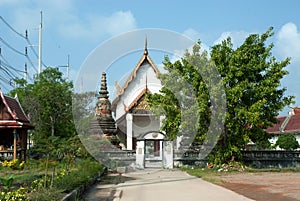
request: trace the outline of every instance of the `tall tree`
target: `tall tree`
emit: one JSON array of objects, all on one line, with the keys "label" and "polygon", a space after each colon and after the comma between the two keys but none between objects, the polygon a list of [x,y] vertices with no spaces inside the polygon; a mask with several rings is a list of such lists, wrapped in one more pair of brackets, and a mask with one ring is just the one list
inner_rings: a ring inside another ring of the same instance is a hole
[{"label": "tall tree", "polygon": [[285,96],[286,88],[282,87],[280,81],[288,72],[285,68],[290,62],[289,58],[282,61],[277,61],[271,51],[273,47],[272,43],[268,45],[266,43],[267,39],[273,36],[272,27],[268,31],[262,34],[253,34],[246,38],[245,42],[241,46],[234,50],[230,38],[217,45],[212,48],[211,57],[215,63],[222,77],[226,92],[227,109],[226,118],[226,128],[216,149],[218,157],[221,161],[228,160],[232,155],[240,156],[240,151],[248,142],[252,141],[262,148],[269,146],[268,140],[271,136],[264,131],[269,126],[276,122],[275,116],[286,106],[292,103],[293,96]]},{"label": "tall tree", "polygon": [[[196,44],[191,53],[187,52],[180,61],[172,63],[167,57],[164,61],[165,67],[169,72],[161,77],[164,88],[171,85],[164,85],[172,80],[184,80],[190,84],[197,103],[197,111],[193,107],[194,114],[198,114],[197,133],[197,139],[201,145],[206,136],[206,132],[211,121],[210,115],[217,104],[218,100],[212,100],[210,88],[206,79],[212,71],[210,69],[213,61],[217,69],[223,86],[225,90],[224,99],[226,98],[225,126],[217,145],[211,155],[213,162],[221,163],[231,159],[234,155],[237,159],[241,154],[241,150],[251,141],[262,147],[268,146],[268,139],[271,137],[263,130],[277,121],[273,118],[287,105],[292,103],[293,96],[285,96],[286,88],[280,86],[280,82],[283,77],[289,73],[284,69],[289,63],[289,58],[278,62],[272,54],[273,44],[267,44],[266,40],[274,34],[271,27],[265,34],[253,34],[248,37],[240,47],[234,49],[230,38],[217,45],[213,46],[210,57],[200,49],[200,43]],[[166,100],[172,100],[175,98],[167,94],[163,88],[160,94],[154,95],[155,99],[149,101],[157,104],[158,100],[163,107],[168,107]],[[166,113],[165,126],[172,120],[171,113]],[[182,122],[176,124],[178,131],[186,122]],[[178,92],[171,90],[177,98],[176,93],[182,94],[182,87]],[[173,76],[175,71],[178,76]]]},{"label": "tall tree", "polygon": [[50,136],[67,137],[75,134],[75,129],[73,124],[72,109],[72,83],[65,80],[59,70],[55,68],[46,68],[39,76],[35,78],[34,83],[28,84],[23,80],[17,80],[18,87],[10,92],[11,96],[17,94],[20,101],[26,113],[30,115],[31,121],[35,126],[34,137],[36,139],[46,139]]}]

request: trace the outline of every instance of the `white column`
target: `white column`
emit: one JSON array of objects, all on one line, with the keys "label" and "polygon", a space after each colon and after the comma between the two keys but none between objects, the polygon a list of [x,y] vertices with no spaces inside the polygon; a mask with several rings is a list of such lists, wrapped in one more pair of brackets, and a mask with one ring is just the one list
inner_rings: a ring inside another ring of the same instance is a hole
[{"label": "white column", "polygon": [[145,152],[144,154],[145,141],[143,140],[139,141],[137,141],[136,154],[136,167],[139,168],[144,168],[144,161],[145,155],[144,157]]},{"label": "white column", "polygon": [[132,150],[133,146],[132,147],[133,128],[133,115],[128,113],[126,116],[127,126],[127,150]]},{"label": "white column", "polygon": [[164,141],[163,160],[163,165],[164,167],[169,169],[173,169],[174,160],[173,157],[173,142],[171,141]]}]

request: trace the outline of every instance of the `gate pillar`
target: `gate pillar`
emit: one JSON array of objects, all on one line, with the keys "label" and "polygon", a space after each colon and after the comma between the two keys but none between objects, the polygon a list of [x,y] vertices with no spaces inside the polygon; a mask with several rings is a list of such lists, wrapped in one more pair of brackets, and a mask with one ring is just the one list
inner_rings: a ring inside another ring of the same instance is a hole
[{"label": "gate pillar", "polygon": [[144,160],[145,158],[144,148],[145,146],[145,141],[143,140],[139,141],[137,141],[136,148],[136,164],[137,168],[143,168],[145,167],[144,163],[145,164]]},{"label": "gate pillar", "polygon": [[172,169],[173,167],[173,161],[174,163],[173,156],[173,141],[164,141],[163,144],[164,142],[163,155],[163,167],[166,168]]}]

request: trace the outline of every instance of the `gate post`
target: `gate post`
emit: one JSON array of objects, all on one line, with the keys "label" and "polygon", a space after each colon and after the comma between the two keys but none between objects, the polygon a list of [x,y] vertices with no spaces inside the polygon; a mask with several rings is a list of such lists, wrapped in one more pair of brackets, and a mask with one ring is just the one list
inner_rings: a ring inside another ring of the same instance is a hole
[{"label": "gate post", "polygon": [[163,164],[164,168],[173,169],[173,162],[174,164],[173,155],[173,141],[164,141],[163,144],[164,142],[163,151]]},{"label": "gate post", "polygon": [[137,168],[145,168],[144,163],[145,165],[144,161],[145,157],[144,149],[145,145],[145,141],[143,140],[139,140],[141,141],[137,141],[136,150],[136,164]]}]

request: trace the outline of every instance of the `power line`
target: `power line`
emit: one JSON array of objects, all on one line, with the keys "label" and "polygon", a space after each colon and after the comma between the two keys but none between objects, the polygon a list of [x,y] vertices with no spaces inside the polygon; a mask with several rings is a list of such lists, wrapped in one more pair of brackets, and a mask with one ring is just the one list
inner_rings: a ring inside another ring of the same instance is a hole
[{"label": "power line", "polygon": [[3,44],[4,44],[9,48],[15,52],[23,56],[27,56],[25,54],[19,51],[10,45],[1,37],[0,38],[0,42],[1,40]]},{"label": "power line", "polygon": [[0,60],[0,64],[4,65],[9,68],[15,71],[20,72],[25,72],[23,71],[22,71],[12,66],[5,58],[1,53],[1,47],[0,50],[0,57],[1,57],[3,61]]},{"label": "power line", "polygon": [[0,18],[4,23],[5,24],[14,32],[21,37],[25,39],[27,38],[13,28],[9,23],[5,20],[4,19],[1,15]]},{"label": "power line", "polygon": [[[12,31],[16,34],[22,38],[26,40],[27,46],[29,46],[31,50],[40,63],[45,67],[47,67],[41,59],[40,61],[40,58],[35,49],[34,49],[32,44],[28,36],[28,32],[26,29],[25,34],[25,36],[19,32],[15,29],[1,16],[0,17],[1,21]],[[0,41],[6,46],[13,51],[19,54],[20,55],[25,56],[28,62],[33,68],[36,73],[38,73],[38,71],[36,67],[32,61],[32,60],[28,54],[27,49],[27,47],[25,47],[25,54],[22,52],[18,50],[11,45],[1,37],[0,36]],[[8,63],[7,61],[6,63]]]},{"label": "power line", "polygon": [[[38,60],[38,56],[39,57],[37,53],[33,47],[35,45],[32,45],[27,35],[26,34],[26,38],[28,45]],[[44,63],[42,60],[42,65],[45,67],[47,67]]]}]

